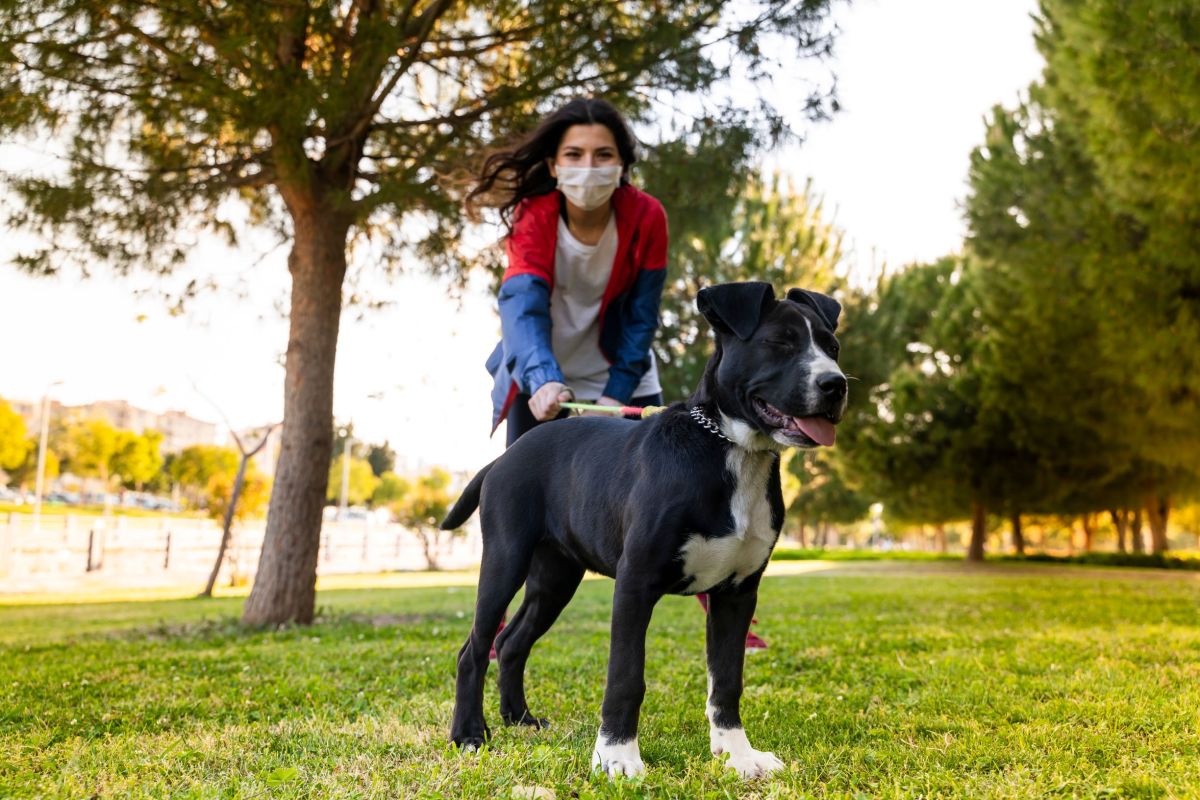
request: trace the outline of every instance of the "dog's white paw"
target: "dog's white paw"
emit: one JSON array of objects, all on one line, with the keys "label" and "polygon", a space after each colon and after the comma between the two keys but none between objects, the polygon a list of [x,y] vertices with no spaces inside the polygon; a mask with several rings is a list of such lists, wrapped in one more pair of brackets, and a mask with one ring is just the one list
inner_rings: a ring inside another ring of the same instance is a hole
[{"label": "dog's white paw", "polygon": [[743,728],[719,728],[714,725],[710,728],[710,746],[712,754],[718,757],[726,752],[730,755],[725,765],[736,771],[741,778],[746,779],[758,778],[783,768],[785,764],[771,752],[759,751],[751,747]]},{"label": "dog's white paw", "polygon": [[603,770],[610,778],[622,775],[627,776],[637,776],[645,773],[645,767],[640,757],[640,752],[636,737],[628,742],[622,743],[610,743],[604,733],[599,733],[593,750],[592,761],[592,771]]},{"label": "dog's white paw", "polygon": [[747,780],[759,778],[784,768],[784,763],[771,752],[758,751],[752,749],[748,752],[735,755],[731,753],[726,765],[730,768],[735,770],[741,778]]}]

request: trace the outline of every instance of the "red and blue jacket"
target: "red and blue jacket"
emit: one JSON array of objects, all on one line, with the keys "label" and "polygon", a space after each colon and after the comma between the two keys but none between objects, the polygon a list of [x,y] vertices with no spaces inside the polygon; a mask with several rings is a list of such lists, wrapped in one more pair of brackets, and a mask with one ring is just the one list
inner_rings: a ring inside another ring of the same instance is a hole
[{"label": "red and blue jacket", "polygon": [[[555,277],[555,255],[562,196],[558,190],[523,200],[516,210],[512,232],[507,241],[508,264],[499,293],[502,338],[485,364],[493,379],[493,433],[519,393],[532,394],[545,383],[565,380],[551,349],[550,299]],[[599,309],[600,349],[611,365],[604,395],[627,403],[650,365],[649,349],[659,323],[659,309],[666,273],[668,233],[666,214],[658,200],[626,183],[613,192],[612,203],[618,238],[616,257]]]}]

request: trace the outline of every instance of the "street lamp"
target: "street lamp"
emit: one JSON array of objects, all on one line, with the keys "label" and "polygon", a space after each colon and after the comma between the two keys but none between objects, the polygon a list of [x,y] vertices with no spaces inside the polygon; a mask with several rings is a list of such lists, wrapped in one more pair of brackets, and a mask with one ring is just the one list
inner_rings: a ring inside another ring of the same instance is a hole
[{"label": "street lamp", "polygon": [[338,522],[342,521],[346,518],[348,502],[348,491],[350,471],[350,461],[352,453],[353,441],[352,430],[350,426],[346,426],[345,433],[346,438],[343,450],[343,472],[341,484],[340,499],[338,517]]},{"label": "street lamp", "polygon": [[[343,429],[346,438],[343,450],[343,468],[338,515],[337,520],[342,521],[346,518],[348,505],[348,490],[350,479],[350,470],[352,454],[354,444],[353,429],[353,423],[349,422]],[[378,401],[384,399],[384,392],[377,391],[366,395],[367,399]]]},{"label": "street lamp", "polygon": [[41,408],[41,422],[35,490],[34,525],[35,533],[40,527],[40,517],[45,481],[45,461],[48,437],[49,409],[49,394],[52,389],[63,384],[63,380],[56,380],[48,385],[43,394]]}]

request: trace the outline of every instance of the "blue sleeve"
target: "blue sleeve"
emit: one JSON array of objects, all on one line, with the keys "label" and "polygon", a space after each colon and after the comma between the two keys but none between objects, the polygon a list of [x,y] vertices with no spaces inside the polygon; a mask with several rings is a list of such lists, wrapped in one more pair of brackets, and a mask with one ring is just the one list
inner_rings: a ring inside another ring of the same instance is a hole
[{"label": "blue sleeve", "polygon": [[541,278],[529,273],[512,276],[501,285],[498,301],[501,320],[503,350],[508,367],[522,392],[532,394],[544,384],[551,381],[565,382],[551,347],[550,289],[546,282]]},{"label": "blue sleeve", "polygon": [[620,336],[617,342],[604,394],[623,403],[628,402],[650,366],[649,349],[659,325],[659,310],[667,269],[654,269],[639,271],[624,303],[616,310],[620,315]]}]

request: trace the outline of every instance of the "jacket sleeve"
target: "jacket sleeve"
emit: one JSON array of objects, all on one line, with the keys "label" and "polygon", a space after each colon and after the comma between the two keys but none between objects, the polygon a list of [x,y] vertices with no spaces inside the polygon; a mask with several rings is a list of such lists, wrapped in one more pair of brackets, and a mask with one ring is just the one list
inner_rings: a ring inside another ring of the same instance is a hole
[{"label": "jacket sleeve", "polygon": [[551,348],[550,289],[545,280],[533,273],[522,273],[511,276],[502,283],[498,300],[501,322],[503,349],[509,370],[523,393],[532,394],[545,383],[552,381],[564,382],[564,378]]},{"label": "jacket sleeve", "polygon": [[659,309],[667,271],[661,268],[639,272],[624,302],[617,310],[620,315],[620,335],[603,394],[623,403],[628,402],[650,365],[650,346],[659,325]]},{"label": "jacket sleeve", "polygon": [[651,204],[646,212],[635,253],[638,264],[638,273],[619,310],[620,337],[617,342],[604,394],[621,402],[628,402],[650,365],[650,345],[659,326],[659,311],[666,275],[668,229],[665,211],[657,200],[650,198]]}]

